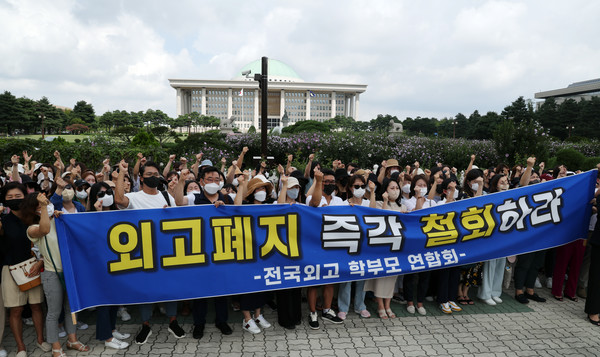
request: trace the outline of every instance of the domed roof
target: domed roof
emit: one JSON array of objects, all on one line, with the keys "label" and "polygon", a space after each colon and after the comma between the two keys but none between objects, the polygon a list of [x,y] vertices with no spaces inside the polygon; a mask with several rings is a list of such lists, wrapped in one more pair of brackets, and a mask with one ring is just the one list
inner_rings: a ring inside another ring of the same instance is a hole
[{"label": "domed roof", "polygon": [[[304,82],[293,69],[281,61],[273,59],[268,59],[268,76],[269,81],[284,82]],[[262,71],[262,59],[259,59],[246,65],[235,74],[234,80],[254,80],[254,74],[261,73]],[[248,78],[241,73],[247,71],[249,71],[251,71]]]}]

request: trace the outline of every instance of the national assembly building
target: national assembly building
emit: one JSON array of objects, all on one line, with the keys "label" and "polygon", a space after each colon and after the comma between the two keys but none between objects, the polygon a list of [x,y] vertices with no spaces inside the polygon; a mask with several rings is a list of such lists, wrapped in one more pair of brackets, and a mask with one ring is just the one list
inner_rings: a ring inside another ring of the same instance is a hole
[{"label": "national assembly building", "polygon": [[[290,67],[278,60],[268,59],[268,129],[289,125],[304,120],[325,121],[339,115],[351,117],[359,121],[359,98],[361,93],[365,92],[367,85],[306,82]],[[170,85],[176,89],[177,116],[197,112],[201,115],[212,116],[221,119],[235,118],[235,126],[242,132],[246,132],[252,126],[260,130],[259,110],[262,100],[258,83],[254,78],[254,74],[261,74],[261,59],[248,64],[238,71],[232,80],[169,79]],[[281,123],[285,113],[290,123]]]}]

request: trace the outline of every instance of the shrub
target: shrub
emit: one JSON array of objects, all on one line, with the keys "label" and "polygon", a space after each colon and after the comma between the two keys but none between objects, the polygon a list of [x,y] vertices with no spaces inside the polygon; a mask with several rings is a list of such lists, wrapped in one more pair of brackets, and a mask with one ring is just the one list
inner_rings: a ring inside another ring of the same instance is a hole
[{"label": "shrub", "polygon": [[559,165],[565,165],[571,171],[579,169],[583,169],[584,164],[586,159],[585,156],[576,150],[574,149],[568,148],[559,151],[556,155],[557,163]]}]

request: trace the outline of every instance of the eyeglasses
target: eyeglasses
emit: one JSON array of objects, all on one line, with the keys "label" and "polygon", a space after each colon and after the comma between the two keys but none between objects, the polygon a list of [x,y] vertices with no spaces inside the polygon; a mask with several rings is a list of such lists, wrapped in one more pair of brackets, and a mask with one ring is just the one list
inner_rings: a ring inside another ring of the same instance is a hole
[{"label": "eyeglasses", "polygon": [[366,185],[353,185],[353,188],[356,189],[365,189],[366,187]]},{"label": "eyeglasses", "polygon": [[66,189],[71,189],[74,187],[70,184],[68,184],[63,188]]},{"label": "eyeglasses", "polygon": [[97,195],[98,198],[102,198],[106,195],[113,195],[113,193],[112,189],[108,189],[105,191],[100,191]]},{"label": "eyeglasses", "polygon": [[75,188],[77,189],[75,190],[80,191],[84,191],[85,189],[85,185],[82,185]]}]

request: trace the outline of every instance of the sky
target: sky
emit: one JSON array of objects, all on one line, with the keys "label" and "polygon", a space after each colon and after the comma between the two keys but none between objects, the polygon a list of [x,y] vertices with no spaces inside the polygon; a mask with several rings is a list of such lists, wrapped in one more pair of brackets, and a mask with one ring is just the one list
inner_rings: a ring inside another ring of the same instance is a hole
[{"label": "sky", "polygon": [[464,0],[416,1],[395,0],[391,1],[310,1],[212,1],[184,0],[176,1],[134,0],[72,1],[0,0],[0,90],[37,100],[45,96],[54,104],[72,108],[77,101],[84,100],[93,105],[97,115],[113,110],[144,111],[148,109],[161,110],[173,118],[176,113],[175,89],[171,88],[167,79],[231,79],[244,65],[264,56],[282,61],[292,68],[307,82],[367,84],[367,91],[360,96],[360,120],[370,120],[380,114],[391,114],[402,120],[407,117],[452,117],[459,113],[500,111],[520,96],[533,100],[536,92],[561,88],[578,81],[600,78],[600,20],[600,1],[579,0],[507,1]]}]

